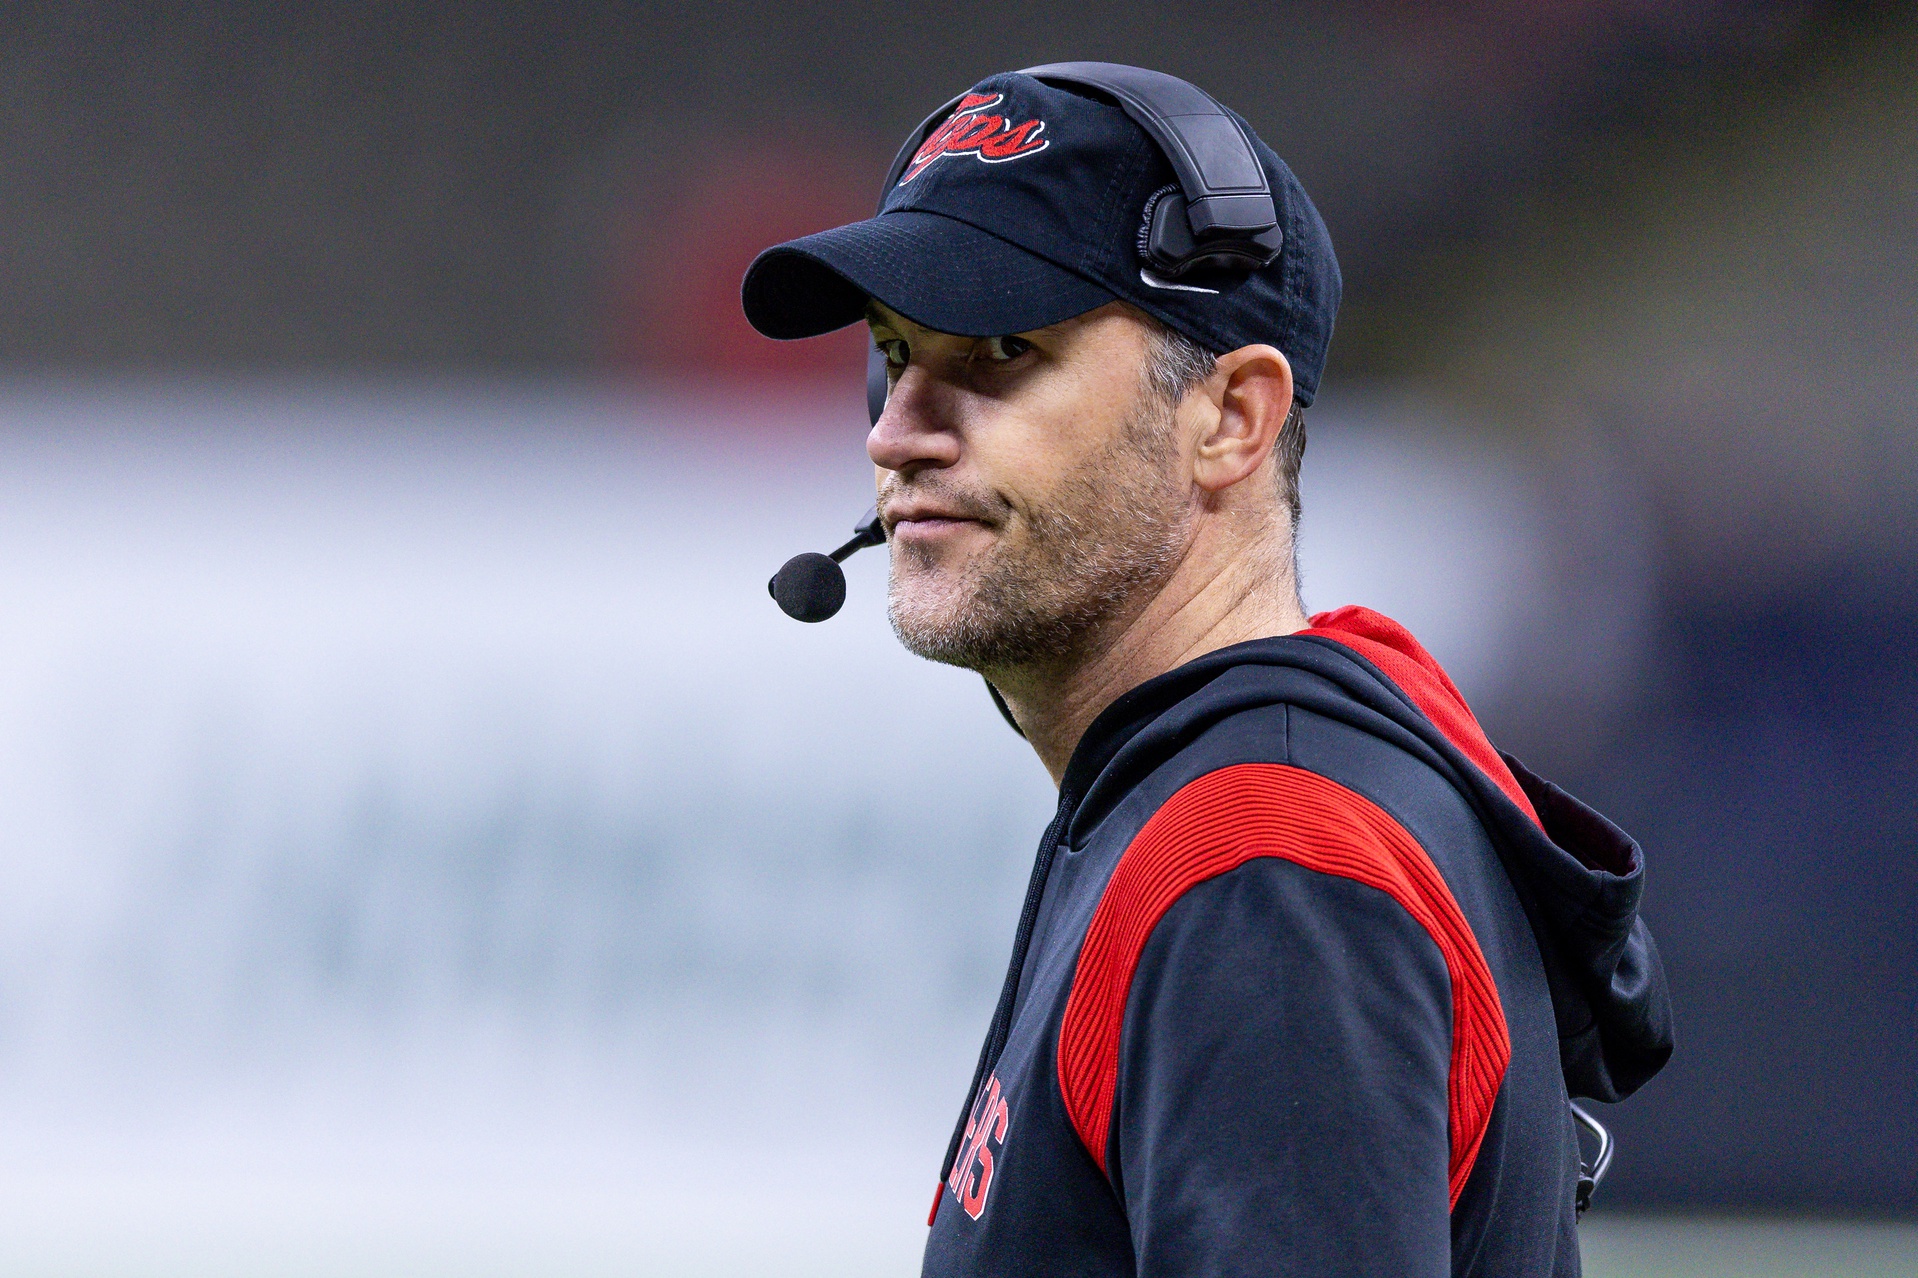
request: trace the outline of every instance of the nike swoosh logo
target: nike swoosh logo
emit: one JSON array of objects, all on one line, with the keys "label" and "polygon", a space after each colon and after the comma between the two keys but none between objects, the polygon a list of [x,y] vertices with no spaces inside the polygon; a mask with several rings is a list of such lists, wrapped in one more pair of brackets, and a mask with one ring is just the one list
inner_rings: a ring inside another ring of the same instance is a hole
[{"label": "nike swoosh logo", "polygon": [[1183,291],[1203,294],[1218,295],[1220,290],[1176,283],[1165,279],[1146,268],[1141,268],[1139,273],[1142,281],[1152,288],[1175,291]]}]

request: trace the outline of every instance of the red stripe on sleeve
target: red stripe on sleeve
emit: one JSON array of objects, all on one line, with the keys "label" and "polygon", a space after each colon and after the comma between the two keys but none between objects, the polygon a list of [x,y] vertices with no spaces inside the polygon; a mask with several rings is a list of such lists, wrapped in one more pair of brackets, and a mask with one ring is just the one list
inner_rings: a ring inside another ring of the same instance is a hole
[{"label": "red stripe on sleeve", "polygon": [[1058,1056],[1059,1082],[1076,1132],[1103,1172],[1114,1097],[1125,1006],[1142,950],[1161,917],[1190,888],[1259,856],[1276,857],[1386,891],[1426,930],[1443,955],[1452,988],[1453,1031],[1448,1083],[1450,1201],[1455,1206],[1478,1152],[1510,1055],[1510,1043],[1496,987],[1473,934],[1429,855],[1396,821],[1369,800],[1315,773],[1280,764],[1244,764],[1217,770],[1184,786],[1149,820],[1123,854],[1090,924],[1064,1014]]},{"label": "red stripe on sleeve", "polygon": [[1528,816],[1539,821],[1533,805],[1491,743],[1455,685],[1436,661],[1402,625],[1370,609],[1354,605],[1312,616],[1312,628],[1297,633],[1331,639],[1366,657],[1418,706],[1421,712]]}]

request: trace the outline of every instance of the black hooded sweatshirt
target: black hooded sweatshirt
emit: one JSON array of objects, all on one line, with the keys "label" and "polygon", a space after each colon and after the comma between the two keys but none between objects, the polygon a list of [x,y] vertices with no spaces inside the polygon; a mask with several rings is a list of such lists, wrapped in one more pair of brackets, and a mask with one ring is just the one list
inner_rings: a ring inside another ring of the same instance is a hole
[{"label": "black hooded sweatshirt", "polygon": [[1447,676],[1401,626],[1360,607],[1315,616],[1312,630],[1217,650],[1134,689],[1102,712],[1075,749],[1038,855],[1005,989],[935,1198],[923,1271],[929,1278],[1023,1275],[1176,1278],[1578,1274],[1574,1197],[1579,1158],[1567,1095],[1616,1101],[1660,1069],[1672,1049],[1671,1013],[1655,945],[1637,914],[1644,865],[1637,845],[1603,817],[1493,749]]}]

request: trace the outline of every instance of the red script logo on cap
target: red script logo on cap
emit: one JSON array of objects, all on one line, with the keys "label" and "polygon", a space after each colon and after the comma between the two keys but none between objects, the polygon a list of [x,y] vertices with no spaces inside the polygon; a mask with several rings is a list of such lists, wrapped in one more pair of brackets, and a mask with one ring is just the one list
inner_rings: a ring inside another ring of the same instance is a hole
[{"label": "red script logo on cap", "polygon": [[1049,144],[1040,134],[1045,128],[1044,120],[1036,118],[1011,126],[1001,114],[985,114],[985,109],[1002,102],[1003,94],[968,94],[960,103],[954,115],[933,132],[916,152],[900,180],[902,186],[943,156],[970,154],[987,163],[1003,162],[1044,149]]}]

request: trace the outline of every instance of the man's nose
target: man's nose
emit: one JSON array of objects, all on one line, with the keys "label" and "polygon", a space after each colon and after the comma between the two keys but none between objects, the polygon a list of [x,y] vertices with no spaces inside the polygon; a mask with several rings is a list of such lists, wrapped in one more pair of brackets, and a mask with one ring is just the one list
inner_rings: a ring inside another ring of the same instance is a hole
[{"label": "man's nose", "polygon": [[891,389],[884,410],[868,436],[868,455],[878,467],[897,472],[953,466],[959,458],[959,442],[956,432],[944,422],[937,383],[924,368],[908,365]]}]

